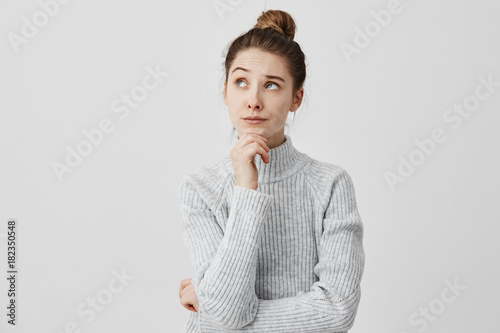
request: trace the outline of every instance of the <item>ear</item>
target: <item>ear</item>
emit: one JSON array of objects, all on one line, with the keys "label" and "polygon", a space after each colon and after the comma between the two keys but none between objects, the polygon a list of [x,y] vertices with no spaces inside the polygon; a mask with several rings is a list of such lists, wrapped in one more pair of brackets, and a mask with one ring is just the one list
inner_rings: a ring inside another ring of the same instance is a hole
[{"label": "ear", "polygon": [[301,87],[295,93],[293,97],[293,101],[291,106],[290,108],[290,112],[295,112],[300,106],[302,102],[304,93],[304,89]]},{"label": "ear", "polygon": [[228,106],[227,97],[227,81],[225,81],[224,84],[224,88],[223,92],[224,102],[226,106]]}]

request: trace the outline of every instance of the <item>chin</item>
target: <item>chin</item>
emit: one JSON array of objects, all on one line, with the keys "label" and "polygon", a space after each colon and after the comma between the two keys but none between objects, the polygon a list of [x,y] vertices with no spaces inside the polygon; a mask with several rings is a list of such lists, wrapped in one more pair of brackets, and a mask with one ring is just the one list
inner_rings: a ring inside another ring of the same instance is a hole
[{"label": "chin", "polygon": [[236,128],[239,134],[238,135],[241,133],[242,134],[249,132],[253,133],[258,134],[268,139],[268,132],[266,128],[260,127],[257,125],[250,125],[246,124],[248,125],[241,128]]},{"label": "chin", "polygon": [[242,133],[249,132],[260,134],[260,135],[265,136],[267,131],[266,128],[262,127],[261,127],[258,125],[248,125],[250,126],[246,126],[243,130]]}]

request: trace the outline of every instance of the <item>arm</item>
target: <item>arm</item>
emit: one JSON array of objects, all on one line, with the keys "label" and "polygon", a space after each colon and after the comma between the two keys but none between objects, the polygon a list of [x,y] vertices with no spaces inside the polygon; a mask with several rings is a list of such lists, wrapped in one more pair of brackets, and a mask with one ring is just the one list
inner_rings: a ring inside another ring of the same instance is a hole
[{"label": "arm", "polygon": [[[238,332],[340,332],[349,330],[353,325],[361,295],[360,284],[363,272],[365,259],[362,242],[363,234],[363,225],[357,209],[354,187],[351,178],[345,170],[340,168],[333,182],[331,196],[323,220],[323,231],[318,250],[319,260],[314,269],[314,273],[319,277],[319,281],[315,282],[308,293],[299,292],[296,296],[272,300],[258,300],[258,308],[256,317],[250,324],[239,329]],[[205,318],[201,317],[201,323]]]},{"label": "arm", "polygon": [[[247,325],[241,326],[236,330],[227,330],[227,332],[235,331],[262,332],[289,332],[293,331],[308,332],[339,332],[346,331],[352,327],[361,295],[360,284],[364,266],[364,252],[362,244],[363,228],[361,220],[357,210],[353,185],[351,179],[345,170],[340,169],[332,185],[331,197],[323,219],[323,231],[318,250],[319,261],[313,270],[320,280],[311,286],[309,293],[299,292],[297,296],[271,300],[257,299],[257,310],[255,316]],[[222,328],[200,311],[200,326],[216,329]]]},{"label": "arm", "polygon": [[[198,313],[218,327],[227,329],[236,328],[246,325],[254,319],[257,311],[258,301],[255,291],[255,282],[257,255],[258,246],[263,229],[263,224],[270,205],[270,196],[252,189],[235,186],[231,207],[223,233],[212,210],[200,194],[194,186],[189,177],[185,177],[178,189],[179,208],[182,221],[182,227],[185,244],[188,248],[195,271],[192,282],[195,289],[200,307]],[[209,193],[209,189],[203,189],[203,193]]]}]

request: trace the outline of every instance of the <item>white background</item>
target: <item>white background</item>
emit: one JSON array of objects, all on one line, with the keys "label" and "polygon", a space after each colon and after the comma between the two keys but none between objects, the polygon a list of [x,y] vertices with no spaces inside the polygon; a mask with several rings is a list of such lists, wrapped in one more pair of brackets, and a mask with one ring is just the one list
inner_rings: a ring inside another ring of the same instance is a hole
[{"label": "white background", "polygon": [[[362,284],[362,297],[352,332],[493,332],[498,325],[500,268],[498,264],[500,228],[499,126],[500,86],[496,86],[457,126],[443,118],[455,104],[473,101],[481,77],[500,83],[500,4],[493,0],[401,0],[399,11],[381,31],[372,30],[370,40],[348,59],[340,45],[355,45],[357,29],[377,28],[372,11],[387,10],[390,1],[227,1],[231,9],[218,14],[213,1],[69,1],[43,25],[42,1],[1,1],[0,6],[0,245],[2,276],[7,276],[7,219],[18,219],[17,327],[6,324],[7,279],[0,278],[1,332],[63,333],[67,324],[74,321],[82,332],[181,332],[189,312],[179,304],[179,282],[194,275],[182,238],[175,194],[180,178],[203,165],[210,166],[231,150],[231,125],[221,94],[225,45],[252,27],[263,9],[282,9],[293,15],[298,28],[295,38],[308,58],[305,100],[287,130],[298,149],[317,159],[343,166],[353,178],[359,211],[363,220],[366,263]],[[66,164],[67,147],[74,149],[86,139],[82,131],[96,129],[105,117],[115,125],[80,163],[58,178],[52,164]],[[170,73],[123,120],[110,106],[141,85],[149,67]],[[412,173],[403,177],[391,188],[385,174],[397,172],[402,159],[407,159],[421,156]],[[34,14],[41,22],[37,33],[15,47],[12,35],[22,36],[24,17],[32,23]],[[447,139],[425,155],[414,140],[429,141],[435,128],[441,128]],[[133,277],[115,294],[108,291],[116,271]],[[88,300],[98,296],[106,302],[90,321]],[[465,287],[453,295],[445,280]],[[86,315],[78,315],[77,308],[88,310]],[[488,89],[479,88],[484,97]]]}]

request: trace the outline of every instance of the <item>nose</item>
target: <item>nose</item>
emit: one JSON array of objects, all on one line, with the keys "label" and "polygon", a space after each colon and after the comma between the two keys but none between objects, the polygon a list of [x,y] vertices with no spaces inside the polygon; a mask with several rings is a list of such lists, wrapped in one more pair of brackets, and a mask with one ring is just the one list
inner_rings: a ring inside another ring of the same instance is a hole
[{"label": "nose", "polygon": [[248,102],[248,108],[251,110],[261,110],[262,108],[262,101],[259,95],[259,94],[258,90],[253,90],[250,94]]}]

